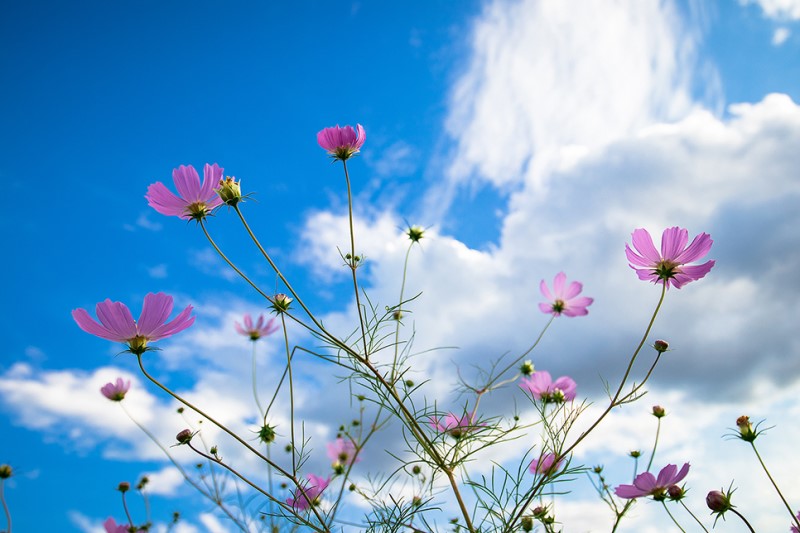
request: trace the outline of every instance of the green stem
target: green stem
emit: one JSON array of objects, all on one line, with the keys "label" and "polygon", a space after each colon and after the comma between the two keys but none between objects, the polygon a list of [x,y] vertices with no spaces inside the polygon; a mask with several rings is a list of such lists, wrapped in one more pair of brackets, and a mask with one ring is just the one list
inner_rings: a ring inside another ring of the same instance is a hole
[{"label": "green stem", "polygon": [[3,507],[7,522],[7,533],[12,533],[12,521],[9,508],[6,501],[4,494],[4,479],[0,479],[0,501]]},{"label": "green stem", "polygon": [[295,428],[294,401],[293,387],[292,360],[291,354],[289,346],[288,334],[283,314],[281,314],[281,320],[284,337],[284,343],[286,351],[287,361],[287,366],[289,389],[290,413],[290,424],[292,455],[292,469],[293,475],[297,475]]},{"label": "green stem", "polygon": [[131,528],[135,528],[135,526],[132,518],[129,511],[126,500],[125,496],[125,492],[119,491],[121,492],[121,496],[123,508]]},{"label": "green stem", "polygon": [[[755,446],[754,441],[751,441],[750,443],[762,467],[769,479],[789,513],[792,518],[793,522],[800,528],[800,519],[796,516],[774,480]],[[745,519],[742,517],[743,521]]]},{"label": "green stem", "polygon": [[259,411],[259,417],[264,416],[264,411],[261,404],[258,396],[257,387],[257,360],[256,341],[252,341],[252,390],[254,399],[256,404]]},{"label": "green stem", "polygon": [[410,253],[415,241],[412,241],[409,245],[406,252],[404,261],[399,298],[399,302],[396,311],[397,315],[396,320],[396,324],[394,350],[394,355],[390,380],[390,384],[394,385],[396,379],[399,347],[400,319],[402,318],[402,307],[404,295],[404,291],[407,278],[407,271]]},{"label": "green stem", "polygon": [[733,508],[730,508],[730,511],[734,513],[736,515],[743,521],[750,531],[751,533],[755,533],[755,531],[751,525],[744,516]]},{"label": "green stem", "polygon": [[654,442],[649,461],[647,466],[646,471],[649,472],[652,466],[658,443],[660,433],[661,421],[660,416],[657,420],[657,429]]},{"label": "green stem", "polygon": [[665,510],[676,526],[683,533],[685,533],[685,531],[680,525],[676,519],[669,510],[666,504],[666,501],[662,500],[662,504]]},{"label": "green stem", "polygon": [[700,526],[706,533],[708,533],[707,529],[704,525],[692,511],[687,507],[683,501],[684,500],[679,500],[679,502],[683,507],[692,517]]},{"label": "green stem", "polygon": [[356,270],[358,266],[356,259],[354,236],[353,207],[351,188],[351,184],[347,167],[346,160],[342,160],[346,183],[348,203],[349,227],[351,250],[351,257],[349,263],[351,269],[357,309],[359,320],[364,351],[364,358],[368,360],[369,356],[366,338],[366,329],[360,301],[360,293],[358,285]]}]

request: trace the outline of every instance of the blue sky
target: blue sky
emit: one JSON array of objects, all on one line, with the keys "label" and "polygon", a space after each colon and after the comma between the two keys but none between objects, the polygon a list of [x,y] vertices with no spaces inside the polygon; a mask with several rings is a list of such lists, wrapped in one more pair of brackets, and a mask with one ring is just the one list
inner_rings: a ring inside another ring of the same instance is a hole
[{"label": "blue sky", "polygon": [[[800,491],[791,485],[800,465],[790,454],[800,383],[800,347],[796,340],[800,258],[798,228],[800,106],[800,4],[793,2],[589,2],[579,13],[555,0],[453,2],[210,3],[19,3],[4,5],[0,26],[2,116],[0,173],[12,197],[2,215],[8,253],[3,265],[4,347],[0,361],[0,463],[10,463],[18,474],[5,486],[17,531],[43,531],[42,513],[62,531],[95,531],[107,516],[122,518],[114,487],[145,472],[161,472],[166,493],[153,498],[154,519],[164,522],[175,507],[187,514],[186,531],[226,531],[187,490],[170,485],[169,465],[122,414],[96,390],[119,374],[138,380],[136,363],[108,343],[78,330],[68,312],[108,298],[127,302],[137,314],[143,294],[162,290],[197,308],[197,325],[153,355],[152,367],[173,386],[226,406],[233,424],[247,425],[249,400],[236,383],[249,370],[249,345],[233,332],[233,320],[244,312],[261,313],[264,305],[213,256],[197,227],[153,212],[142,198],[149,183],[170,180],[174,166],[217,162],[255,194],[245,213],[285,272],[335,329],[353,323],[351,295],[335,248],[345,246],[343,178],[316,144],[315,133],[325,125],[362,123],[368,135],[363,153],[351,166],[357,203],[358,239],[370,261],[363,278],[375,300],[387,305],[396,298],[404,246],[400,233],[406,221],[431,228],[430,239],[412,259],[409,291],[424,293],[414,317],[417,347],[460,346],[419,362],[419,373],[433,378],[425,394],[453,407],[454,369],[522,349],[546,320],[537,310],[539,280],[564,270],[596,298],[588,319],[559,320],[534,358],[537,367],[574,376],[586,397],[603,400],[599,374],[613,380],[657,296],[655,289],[637,281],[624,260],[624,243],[636,226],[658,233],[671,224],[712,233],[717,266],[705,280],[671,293],[656,332],[676,347],[654,377],[650,397],[673,412],[661,456],[664,462],[693,462],[692,501],[700,512],[705,491],[736,481],[762,530],[788,530],[788,522],[739,443],[719,440],[743,410],[776,426],[764,445],[787,474],[783,487],[800,507]],[[623,454],[650,441],[640,415],[631,408],[603,425],[605,441],[590,443],[578,460],[629,469]],[[315,391],[336,382],[310,360],[300,409],[319,448],[345,410],[314,403]],[[222,211],[211,223],[218,240],[266,289],[276,284],[232,217]],[[128,405],[167,440],[179,430],[167,399],[137,380]],[[567,530],[588,530],[606,515],[585,490],[560,508]],[[628,526],[637,532],[661,518],[658,510],[641,503]],[[260,365],[268,381],[279,347],[264,342]],[[486,401],[487,412],[501,412],[511,390]],[[387,460],[376,449],[372,464]],[[736,460],[750,468],[730,470]]]}]

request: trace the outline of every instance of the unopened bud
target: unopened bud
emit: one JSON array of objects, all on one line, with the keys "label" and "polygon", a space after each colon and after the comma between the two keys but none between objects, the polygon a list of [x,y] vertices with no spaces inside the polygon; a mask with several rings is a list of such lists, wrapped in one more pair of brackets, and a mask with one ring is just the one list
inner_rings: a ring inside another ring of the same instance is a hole
[{"label": "unopened bud", "polygon": [[748,416],[743,415],[743,416],[738,417],[736,423],[739,429],[740,433],[740,438],[748,442],[753,442],[758,435],[754,429],[750,421]]},{"label": "unopened bud", "polygon": [[547,508],[543,506],[536,506],[532,511],[533,517],[540,520],[547,516]]},{"label": "unopened bud", "polygon": [[529,360],[527,360],[521,365],[520,370],[521,374],[528,376],[534,373],[535,369],[533,363]]},{"label": "unopened bud", "polygon": [[533,518],[529,516],[525,516],[521,518],[521,522],[520,523],[522,528],[524,532],[529,532],[533,530]]},{"label": "unopened bud", "polygon": [[130,488],[130,483],[128,482],[120,482],[118,485],[117,490],[123,493],[127,492]]},{"label": "unopened bud", "polygon": [[287,294],[279,293],[274,295],[272,301],[272,306],[274,310],[278,313],[284,313],[288,310],[293,299],[286,295]]},{"label": "unopened bud", "polygon": [[181,444],[187,444],[191,442],[193,434],[189,429],[185,429],[181,431],[176,435],[176,440]]},{"label": "unopened bud", "polygon": [[240,183],[236,181],[234,177],[227,176],[219,181],[219,188],[215,190],[224,203],[230,206],[234,206],[238,204],[242,197]]},{"label": "unopened bud", "polygon": [[258,433],[258,437],[261,442],[268,444],[274,441],[276,437],[276,432],[275,434],[274,428],[266,424],[260,428]]},{"label": "unopened bud", "polygon": [[418,465],[414,465],[412,468],[412,473],[415,475],[419,475],[421,472],[421,467]]},{"label": "unopened bud", "polygon": [[1,466],[0,464],[0,479],[6,479],[11,477],[13,473],[13,471],[10,465],[6,464],[2,464]]},{"label": "unopened bud", "polygon": [[657,405],[652,407],[652,415],[658,418],[661,418],[665,416],[665,408],[659,405]]},{"label": "unopened bud", "polygon": [[593,472],[599,474],[603,471],[603,467],[602,465],[598,465],[593,467]]},{"label": "unopened bud", "polygon": [[425,230],[418,226],[411,226],[406,230],[406,234],[412,242],[419,242],[423,237]]},{"label": "unopened bud", "polygon": [[338,475],[344,474],[345,470],[345,465],[338,461],[337,461],[332,464],[332,468],[335,474]]},{"label": "unopened bud", "polygon": [[669,344],[667,341],[661,340],[656,340],[653,345],[653,348],[660,353],[666,352],[669,348]]},{"label": "unopened bud", "polygon": [[709,492],[706,497],[706,503],[709,509],[716,513],[724,513],[733,508],[733,507],[730,501],[730,496],[721,491],[715,490]]},{"label": "unopened bud", "polygon": [[671,485],[667,490],[668,495],[670,500],[677,501],[683,498],[685,494],[685,492],[683,488],[677,485]]},{"label": "unopened bud", "polygon": [[629,452],[630,457],[635,458],[639,458],[641,455],[641,451],[639,450],[633,450]]}]

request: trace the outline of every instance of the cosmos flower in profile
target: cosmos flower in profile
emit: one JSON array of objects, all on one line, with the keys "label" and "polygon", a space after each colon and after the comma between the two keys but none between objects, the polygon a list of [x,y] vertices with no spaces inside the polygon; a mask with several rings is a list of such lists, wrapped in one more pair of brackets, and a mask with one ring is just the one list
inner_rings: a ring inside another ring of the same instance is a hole
[{"label": "cosmos flower in profile", "polygon": [[122,401],[130,388],[130,381],[124,381],[119,376],[114,382],[110,382],[104,385],[100,390],[103,395],[110,400],[115,401]]},{"label": "cosmos flower in profile", "polygon": [[629,499],[650,496],[659,501],[665,499],[668,490],[671,486],[675,485],[684,479],[688,473],[690,467],[689,463],[685,463],[679,472],[676,465],[669,464],[662,468],[657,477],[648,471],[637,475],[632,485],[628,484],[619,485],[615,490],[616,495],[622,498]]},{"label": "cosmos flower in profile", "polygon": [[159,182],[150,185],[145,196],[150,206],[160,213],[169,216],[177,216],[182,219],[199,221],[206,217],[217,207],[223,204],[223,200],[216,192],[215,187],[224,184],[223,177],[223,169],[216,164],[212,165],[206,164],[204,168],[204,178],[202,184],[197,172],[192,165],[184,166],[182,165],[173,170],[173,179],[178,195],[171,192],[163,183]]},{"label": "cosmos flower in profile", "polygon": [[333,159],[344,161],[348,159],[359,152],[365,141],[366,135],[364,128],[358,123],[355,130],[349,125],[342,127],[337,126],[325,128],[317,133],[317,140],[319,145],[328,152]]},{"label": "cosmos flower in profile", "polygon": [[294,497],[287,498],[287,504],[291,506],[298,511],[305,511],[318,502],[323,492],[329,484],[330,480],[314,474],[307,475],[308,482],[294,492]]},{"label": "cosmos flower in profile", "polygon": [[247,313],[243,315],[243,325],[241,325],[237,322],[235,322],[235,329],[240,335],[248,336],[252,342],[269,335],[280,329],[274,317],[268,320],[267,321],[262,313],[259,317],[255,325],[250,314]]},{"label": "cosmos flower in profile", "polygon": [[528,377],[525,377],[520,380],[520,387],[529,392],[533,398],[541,400],[545,403],[558,403],[574,400],[576,396],[577,384],[573,379],[567,376],[562,376],[553,381],[549,372],[545,371],[536,371]]},{"label": "cosmos flower in profile", "polygon": [[593,303],[593,299],[588,297],[582,297],[578,296],[582,290],[582,284],[574,281],[567,285],[566,280],[566,276],[564,272],[560,272],[555,276],[553,286],[553,291],[551,292],[544,279],[540,283],[540,290],[543,295],[548,301],[540,303],[539,307],[542,312],[556,316],[564,315],[570,317],[583,316],[588,314],[587,307]]},{"label": "cosmos flower in profile", "polygon": [[688,230],[676,226],[664,230],[662,234],[660,254],[656,248],[650,234],[643,228],[636,229],[632,234],[633,249],[626,243],[626,255],[631,266],[636,272],[639,279],[664,284],[680,289],[687,283],[703,278],[714,266],[715,261],[711,260],[699,265],[688,264],[703,258],[709,251],[713,243],[709,234],[703,233],[696,236],[688,246]]},{"label": "cosmos flower in profile", "polygon": [[195,317],[190,315],[194,307],[189,305],[171,321],[167,322],[173,308],[173,297],[164,293],[149,293],[145,296],[141,314],[138,320],[134,320],[129,308],[121,302],[113,302],[109,299],[96,304],[96,314],[99,322],[94,320],[85,309],[80,308],[72,311],[72,317],[80,328],[86,332],[101,338],[126,344],[129,352],[139,356],[149,349],[148,344],[171,336],[189,327],[194,323]]}]

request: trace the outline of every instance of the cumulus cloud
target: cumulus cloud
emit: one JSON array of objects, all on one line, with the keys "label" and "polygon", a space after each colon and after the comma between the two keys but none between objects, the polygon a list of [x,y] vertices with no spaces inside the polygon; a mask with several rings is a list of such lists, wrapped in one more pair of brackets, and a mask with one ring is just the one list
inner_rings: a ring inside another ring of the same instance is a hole
[{"label": "cumulus cloud", "polygon": [[742,5],[755,4],[760,7],[765,17],[777,20],[800,20],[800,1],[796,0],[739,0]]}]

